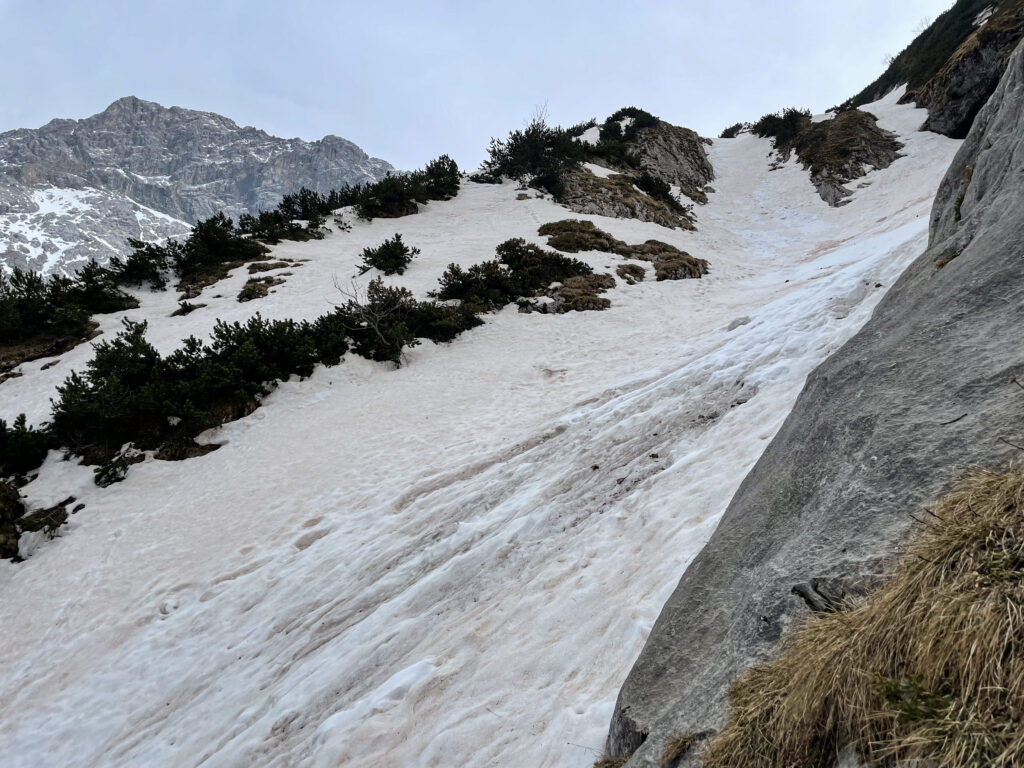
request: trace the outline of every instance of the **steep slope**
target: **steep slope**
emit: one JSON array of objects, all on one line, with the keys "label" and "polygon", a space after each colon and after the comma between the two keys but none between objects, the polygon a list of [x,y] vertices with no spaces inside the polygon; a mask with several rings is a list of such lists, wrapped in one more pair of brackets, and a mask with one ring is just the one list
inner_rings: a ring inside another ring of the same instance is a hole
[{"label": "steep slope", "polygon": [[1024,35],[1024,3],[1019,0],[958,0],[951,8],[943,13],[903,51],[893,59],[886,71],[874,82],[842,106],[857,107],[880,98],[900,85],[909,84],[904,99],[928,110],[924,128],[956,138],[965,137],[975,116],[996,88],[1011,53]]},{"label": "steep slope", "polygon": [[[884,127],[901,135],[906,154],[888,170],[869,173],[847,207],[830,208],[817,197],[798,162],[770,171],[766,141],[748,135],[709,148],[717,183],[693,233],[632,220],[585,217],[624,243],[663,240],[710,262],[710,274],[697,280],[620,284],[608,292],[609,310],[556,316],[505,309],[449,345],[415,347],[398,371],[357,358],[282,385],[254,414],[207,434],[221,449],[185,462],[144,461],[120,484],[97,489],[90,470],[51,454],[39,478],[23,489],[35,507],[75,495],[84,506],[52,542],[24,542],[25,563],[0,562],[0,738],[11,766],[356,765],[589,766],[600,751],[616,690],[679,574],[711,534],[728,498],[784,419],[808,372],[860,328],[887,287],[925,244],[927,207],[957,142],[915,131],[924,114],[893,99],[872,107]],[[356,276],[361,250],[398,232],[422,252],[397,282],[424,296],[449,262],[471,265],[493,256],[495,244],[516,235],[540,242],[539,225],[567,218],[565,209],[545,199],[517,200],[516,184],[464,185],[458,197],[406,218],[358,222],[317,242],[280,244],[272,255],[296,265],[268,297],[243,304],[233,300],[248,275],[242,269],[193,300],[208,306],[172,319],[175,295],[139,293],[142,306],[123,315],[150,321],[150,340],[167,352],[189,334],[206,335],[217,318],[314,317],[375,275]],[[91,353],[80,346],[43,371],[44,360],[24,364],[22,377],[0,384],[0,413],[44,420],[54,388]],[[600,271],[614,272],[621,258],[593,251],[576,254]],[[104,332],[116,332],[121,315],[101,317]]]},{"label": "steep slope", "polygon": [[932,213],[928,248],[901,277],[860,332],[814,372],[782,429],[740,487],[707,546],[686,570],[621,691],[611,725],[608,750],[616,755],[639,749],[628,765],[658,766],[666,744],[675,733],[703,733],[722,725],[725,689],[744,668],[768,655],[792,620],[845,594],[855,594],[889,566],[914,521],[907,513],[936,496],[958,471],[973,464],[990,464],[1008,455],[1022,431],[1022,392],[1008,381],[1024,369],[1024,353],[1019,342],[1024,321],[1024,284],[1020,245],[1024,228],[1024,45],[1018,47],[994,95],[984,107],[939,187]]},{"label": "steep slope", "polygon": [[241,127],[221,115],[161,105],[126,96],[95,116],[79,120],[57,119],[38,129],[22,129],[0,133],[0,263],[48,272],[74,270],[74,265],[92,258],[102,261],[125,250],[125,238],[154,239],[183,234],[196,221],[222,210],[230,216],[274,206],[283,195],[304,186],[323,192],[345,184],[376,180],[392,169],[388,163],[368,156],[351,142],[333,135],[314,142],[273,137],[256,128]]}]

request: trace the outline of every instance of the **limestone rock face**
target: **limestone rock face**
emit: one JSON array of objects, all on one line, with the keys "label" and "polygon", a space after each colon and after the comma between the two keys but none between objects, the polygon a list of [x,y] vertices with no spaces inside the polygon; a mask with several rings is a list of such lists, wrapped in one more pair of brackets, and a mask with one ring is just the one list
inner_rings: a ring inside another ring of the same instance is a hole
[{"label": "limestone rock face", "polygon": [[628,218],[655,223],[670,228],[694,229],[692,219],[688,214],[675,212],[665,202],[653,198],[638,189],[634,183],[635,179],[633,174],[616,174],[606,177],[597,176],[585,167],[566,173],[564,192],[558,202],[576,213],[598,215],[619,218]]},{"label": "limestone rock face", "polygon": [[608,735],[608,754],[635,752],[629,766],[658,766],[667,740],[676,733],[698,734],[722,726],[726,689],[742,670],[770,654],[791,622],[834,593],[861,590],[892,564],[914,523],[910,515],[943,490],[963,467],[998,463],[1016,452],[1001,440],[1020,442],[1024,433],[1024,393],[1008,379],[1024,372],[1024,251],[1024,44],[1016,49],[994,94],[980,113],[941,185],[933,207],[929,247],[900,278],[859,333],[812,374],[785,424],[735,495],[710,541],[684,574],[619,695]]},{"label": "limestone rock face", "polygon": [[705,149],[705,141],[693,130],[659,121],[657,125],[640,129],[633,147],[633,152],[639,159],[642,168],[661,180],[671,185],[678,185],[683,193],[697,203],[707,203],[705,188],[714,178],[714,171]]},{"label": "limestone rock face", "polygon": [[305,186],[322,192],[349,183],[377,180],[393,168],[387,163],[369,156],[353,143],[333,135],[314,142],[277,138],[253,127],[241,127],[221,115],[160,105],[129,96],[113,103],[103,112],[82,120],[55,119],[39,129],[20,129],[0,134],[0,262],[45,271],[70,271],[90,257],[102,261],[125,250],[125,238],[156,239],[186,233],[193,222],[222,210],[231,217],[276,205],[282,195]]},{"label": "limestone rock face", "polygon": [[1024,34],[1024,4],[1015,0],[1011,2],[992,3],[994,12],[988,20],[981,23],[933,78],[915,91],[907,93],[904,98],[928,109],[929,115],[923,128],[956,138],[965,138],[976,115],[996,88],[1005,69],[1009,58]]}]

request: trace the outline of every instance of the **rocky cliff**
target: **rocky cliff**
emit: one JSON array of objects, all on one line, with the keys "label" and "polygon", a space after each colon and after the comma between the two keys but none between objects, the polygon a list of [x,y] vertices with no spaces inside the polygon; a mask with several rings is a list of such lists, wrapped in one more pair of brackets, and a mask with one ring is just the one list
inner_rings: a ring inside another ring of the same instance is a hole
[{"label": "rocky cliff", "polygon": [[932,212],[929,247],[898,280],[863,329],[810,376],[791,415],[735,495],[711,540],[689,567],[662,612],[617,701],[608,736],[608,754],[634,754],[628,766],[660,766],[668,740],[683,733],[699,736],[677,765],[695,764],[702,738],[723,724],[726,688],[744,668],[769,656],[793,620],[867,587],[889,568],[915,522],[910,514],[942,490],[965,466],[996,463],[1015,451],[1005,441],[1019,442],[1024,431],[1024,393],[1009,380],[1024,371],[1021,331],[1024,323],[1024,76],[1024,44],[1015,51],[994,94],[980,113],[939,189]]},{"label": "rocky cliff", "polygon": [[283,194],[306,186],[322,192],[346,184],[378,179],[393,168],[386,162],[369,156],[353,143],[333,135],[313,142],[277,138],[253,127],[242,127],[218,114],[170,107],[128,96],[113,103],[103,112],[82,120],[57,119],[36,130],[20,129],[0,134],[0,263],[46,271],[74,269],[74,265],[93,257],[101,261],[121,251],[126,237],[153,239],[184,234],[193,222],[221,210],[231,216],[274,206]]},{"label": "rocky cliff", "polygon": [[842,108],[855,107],[876,100],[903,84],[908,86],[903,100],[927,109],[929,113],[924,128],[955,138],[965,137],[976,115],[997,86],[1011,53],[1024,35],[1024,0],[960,0],[943,13],[892,61],[880,77],[844,104]]}]

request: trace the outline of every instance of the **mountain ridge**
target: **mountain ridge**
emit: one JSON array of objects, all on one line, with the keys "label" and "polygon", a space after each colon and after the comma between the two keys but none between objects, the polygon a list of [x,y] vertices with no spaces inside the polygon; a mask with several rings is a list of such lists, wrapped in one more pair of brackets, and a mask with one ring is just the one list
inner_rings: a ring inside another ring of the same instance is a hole
[{"label": "mountain ridge", "polygon": [[45,272],[73,272],[90,258],[102,262],[126,252],[126,238],[157,240],[186,234],[192,223],[221,211],[232,217],[273,207],[283,195],[305,187],[321,192],[351,184],[374,181],[395,169],[385,161],[369,156],[351,141],[332,134],[314,141],[280,138],[215,113],[163,105],[128,95],[116,100],[100,113],[78,120],[57,118],[36,129],[16,129],[0,134],[0,263]]}]

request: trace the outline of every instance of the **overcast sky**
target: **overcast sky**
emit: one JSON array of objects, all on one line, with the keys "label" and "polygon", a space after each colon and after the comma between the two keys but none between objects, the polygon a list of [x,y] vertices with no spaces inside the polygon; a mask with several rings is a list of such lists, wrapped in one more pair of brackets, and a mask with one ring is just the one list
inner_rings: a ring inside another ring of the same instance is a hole
[{"label": "overcast sky", "polygon": [[521,126],[543,104],[552,122],[568,125],[592,117],[602,119],[621,106],[636,104],[667,120],[715,137],[725,125],[791,105],[822,111],[859,91],[882,71],[885,56],[900,52],[923,23],[952,5],[951,0],[731,0],[607,1],[464,0],[333,2],[211,0],[52,2],[45,0],[0,0],[3,55],[0,67],[0,130],[39,126],[55,117],[81,118],[100,111],[126,94],[170,105],[213,111],[280,136],[314,139],[333,132],[406,170],[447,151],[465,168],[475,167],[484,156],[489,138]]}]

